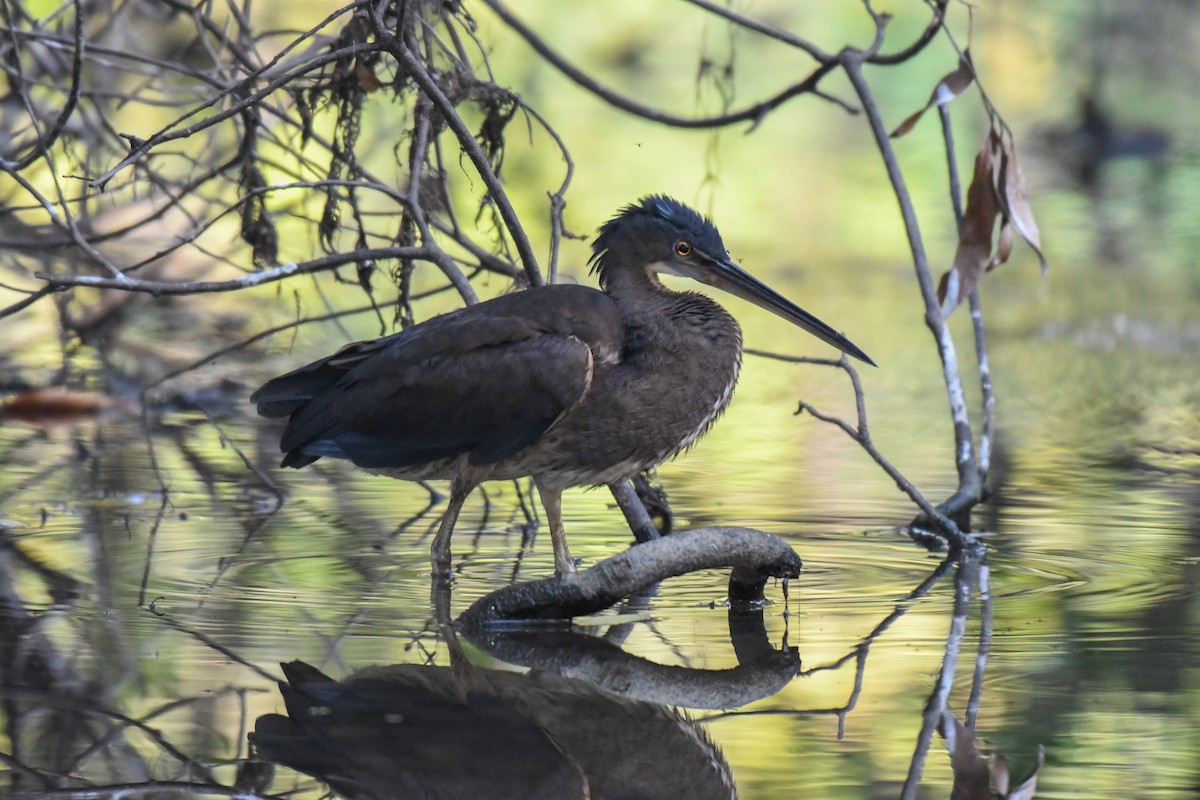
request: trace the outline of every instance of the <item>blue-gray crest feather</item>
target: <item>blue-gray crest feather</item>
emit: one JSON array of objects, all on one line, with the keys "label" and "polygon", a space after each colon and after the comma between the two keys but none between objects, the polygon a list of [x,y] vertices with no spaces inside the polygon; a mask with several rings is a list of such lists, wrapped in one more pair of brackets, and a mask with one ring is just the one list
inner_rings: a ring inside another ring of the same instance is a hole
[{"label": "blue-gray crest feather", "polygon": [[714,256],[723,256],[726,251],[719,232],[711,220],[675,199],[665,195],[649,195],[622,209],[610,220],[601,227],[592,246],[593,253],[589,261],[593,274],[602,272],[605,266],[604,256],[623,233],[635,234],[653,226],[654,221],[661,222],[682,239],[686,239],[699,249]]}]

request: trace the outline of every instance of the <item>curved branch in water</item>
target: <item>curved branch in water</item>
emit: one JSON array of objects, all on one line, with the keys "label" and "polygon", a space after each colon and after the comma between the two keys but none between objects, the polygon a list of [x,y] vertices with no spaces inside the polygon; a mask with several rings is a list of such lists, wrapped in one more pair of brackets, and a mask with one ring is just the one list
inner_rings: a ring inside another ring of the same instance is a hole
[{"label": "curved branch in water", "polygon": [[590,568],[570,575],[510,585],[480,598],[459,618],[462,625],[478,629],[514,621],[565,620],[603,610],[643,588],[667,578],[705,569],[731,567],[730,594],[740,601],[762,597],[762,590],[769,578],[793,578],[800,574],[802,563],[795,551],[780,537],[752,529],[737,527],[711,527],[678,534],[644,543],[602,561]]}]

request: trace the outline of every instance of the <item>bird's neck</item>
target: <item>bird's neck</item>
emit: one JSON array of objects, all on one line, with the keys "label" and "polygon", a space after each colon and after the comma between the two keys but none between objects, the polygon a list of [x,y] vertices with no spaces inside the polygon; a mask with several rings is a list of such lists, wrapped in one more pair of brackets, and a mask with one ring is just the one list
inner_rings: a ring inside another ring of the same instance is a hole
[{"label": "bird's neck", "polygon": [[[742,341],[741,330],[732,315],[713,299],[699,292],[675,291],[665,286],[653,276],[644,273],[637,285],[627,279],[625,283],[606,287],[622,314],[626,333],[624,348],[625,358],[636,358],[664,350],[673,351],[671,356],[687,360],[697,357],[711,356],[718,352],[740,352]],[[729,364],[729,356],[720,360]]]},{"label": "bird's neck", "polygon": [[643,309],[649,313],[654,313],[663,307],[665,297],[676,293],[664,286],[656,275],[647,270],[636,269],[608,270],[602,276],[603,290],[628,314]]},{"label": "bird's neck", "polygon": [[624,334],[620,363],[604,378],[619,388],[623,420],[649,420],[644,437],[658,462],[688,447],[709,428],[729,402],[740,370],[742,345],[741,331],[733,316],[714,300],[700,293],[673,291],[656,283],[653,287],[642,286],[631,296],[609,291],[623,316]]}]

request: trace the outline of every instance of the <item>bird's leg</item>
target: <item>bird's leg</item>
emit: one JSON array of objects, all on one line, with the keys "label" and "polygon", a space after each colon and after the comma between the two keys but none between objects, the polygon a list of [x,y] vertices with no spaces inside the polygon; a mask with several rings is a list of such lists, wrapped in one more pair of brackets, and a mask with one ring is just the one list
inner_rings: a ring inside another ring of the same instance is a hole
[{"label": "bird's leg", "polygon": [[660,534],[645,504],[640,497],[633,483],[628,480],[618,480],[608,485],[614,498],[625,517],[636,539],[640,543],[660,538]]},{"label": "bird's leg", "polygon": [[431,558],[434,576],[447,576],[451,568],[451,554],[450,543],[452,534],[464,502],[479,483],[478,478],[463,471],[452,481],[450,497],[437,532],[431,546]]},{"label": "bird's leg", "polygon": [[556,572],[559,576],[575,572],[576,567],[575,561],[569,553],[561,511],[561,500],[562,490],[545,486],[535,481],[549,521],[551,537],[554,550],[555,566]]}]

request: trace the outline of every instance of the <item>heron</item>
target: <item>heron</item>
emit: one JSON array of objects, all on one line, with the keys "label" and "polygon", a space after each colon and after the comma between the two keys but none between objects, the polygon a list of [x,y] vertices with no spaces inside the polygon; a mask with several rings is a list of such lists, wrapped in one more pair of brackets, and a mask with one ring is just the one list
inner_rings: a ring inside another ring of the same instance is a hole
[{"label": "heron", "polygon": [[708,218],[666,195],[649,195],[625,207],[599,229],[589,263],[601,289],[572,284],[546,285],[508,294],[443,314],[383,338],[347,345],[335,353],[269,381],[250,397],[263,417],[288,419],[280,443],[283,467],[301,468],[325,457],[344,459],[369,472],[402,479],[450,481],[450,496],[430,550],[435,575],[449,572],[451,536],[465,500],[483,481],[532,478],[548,517],[556,573],[562,576],[575,570],[562,522],[561,497],[566,488],[612,484],[659,465],[688,448],[708,431],[730,402],[744,354],[742,332],[732,314],[704,293],[669,289],[658,276],[682,276],[735,295],[776,314],[861,362],[875,363],[846,337],[764,284],[732,260],[715,225]]}]

